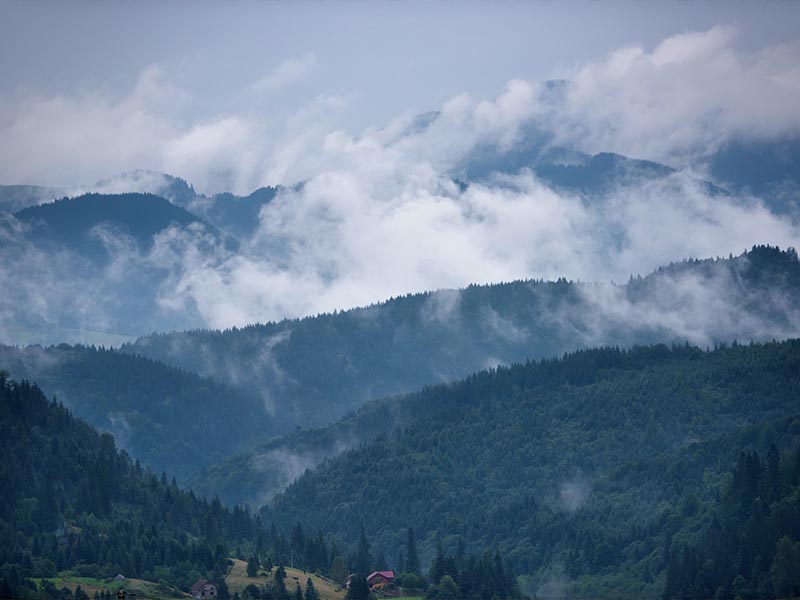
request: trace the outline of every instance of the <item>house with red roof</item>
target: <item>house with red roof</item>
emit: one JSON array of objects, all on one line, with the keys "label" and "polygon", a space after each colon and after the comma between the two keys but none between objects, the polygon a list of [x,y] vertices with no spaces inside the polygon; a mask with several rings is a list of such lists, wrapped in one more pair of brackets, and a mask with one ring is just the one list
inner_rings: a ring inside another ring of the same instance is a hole
[{"label": "house with red roof", "polygon": [[204,579],[199,579],[191,588],[191,594],[193,598],[200,600],[208,598],[216,598],[217,594],[216,586],[212,583]]},{"label": "house with red roof", "polygon": [[367,582],[370,590],[379,590],[389,585],[393,585],[395,580],[395,575],[393,570],[387,570],[383,571],[376,571],[370,574],[367,578]]}]

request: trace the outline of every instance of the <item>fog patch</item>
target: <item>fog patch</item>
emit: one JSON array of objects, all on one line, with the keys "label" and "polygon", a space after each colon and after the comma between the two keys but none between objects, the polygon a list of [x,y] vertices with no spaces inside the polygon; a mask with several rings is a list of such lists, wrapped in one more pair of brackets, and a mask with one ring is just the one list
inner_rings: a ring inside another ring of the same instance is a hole
[{"label": "fog patch", "polygon": [[340,438],[326,446],[310,452],[295,451],[285,448],[274,448],[262,453],[255,453],[250,459],[250,465],[253,470],[260,474],[265,485],[260,494],[253,500],[257,506],[262,506],[268,503],[277,494],[283,491],[293,482],[307,471],[315,468],[325,460],[338,455],[345,451],[354,447],[360,442],[354,438]]},{"label": "fog patch", "polygon": [[482,369],[495,369],[505,364],[505,362],[499,358],[494,356],[488,356],[483,360]]},{"label": "fog patch", "polygon": [[482,325],[488,330],[497,338],[514,344],[523,342],[529,338],[529,333],[527,329],[515,325],[511,319],[503,317],[496,310],[489,306],[484,306],[481,310]]},{"label": "fog patch", "polygon": [[579,510],[585,506],[590,500],[592,489],[591,483],[584,477],[579,476],[572,479],[565,481],[560,485],[559,494],[561,505],[567,512],[574,512]]},{"label": "fog patch", "polygon": [[524,576],[520,578],[520,591],[525,595],[534,598],[540,598],[544,600],[567,600],[572,597],[571,591],[575,582],[565,574],[565,570],[563,565],[558,564],[549,566],[544,574],[535,578],[528,576]]},{"label": "fog patch", "polygon": [[107,418],[110,425],[111,432],[119,445],[123,448],[128,448],[132,433],[132,429],[125,414],[118,411],[108,413]]},{"label": "fog patch", "polygon": [[459,290],[438,290],[429,294],[426,298],[420,310],[420,315],[423,321],[427,323],[436,323],[454,326],[458,324],[460,317],[461,300],[463,291]]},{"label": "fog patch", "polygon": [[[790,301],[782,289],[760,290],[756,298],[740,276],[721,262],[702,273],[679,269],[672,273],[663,273],[640,284],[634,283],[627,286],[583,286],[578,289],[588,308],[583,315],[586,326],[582,332],[585,345],[590,346],[611,343],[622,330],[648,332],[655,339],[669,339],[686,341],[701,347],[706,347],[718,341],[783,339],[800,335],[800,308]],[[739,258],[739,269],[744,268],[747,258]]]}]

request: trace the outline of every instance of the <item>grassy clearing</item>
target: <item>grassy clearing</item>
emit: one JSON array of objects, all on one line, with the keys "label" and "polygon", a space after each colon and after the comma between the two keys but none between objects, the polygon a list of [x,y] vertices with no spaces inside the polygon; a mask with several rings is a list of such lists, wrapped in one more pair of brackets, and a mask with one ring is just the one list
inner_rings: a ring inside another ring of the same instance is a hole
[{"label": "grassy clearing", "polygon": [[190,597],[174,587],[139,579],[126,579],[122,581],[108,580],[86,577],[80,577],[65,575],[49,578],[35,578],[34,580],[38,585],[41,581],[48,580],[58,589],[65,587],[74,592],[78,585],[91,597],[98,591],[108,590],[114,593],[123,588],[129,592],[133,592],[142,597],[148,597],[158,599],[184,599]]},{"label": "grassy clearing", "polygon": [[[297,582],[305,592],[306,580],[310,577],[319,595],[321,600],[343,600],[346,592],[331,580],[301,570],[284,567],[287,575],[285,583],[290,595],[294,590]],[[262,586],[271,581],[275,570],[268,571],[261,569],[256,577],[249,577],[246,571],[247,563],[241,560],[233,559],[234,564],[226,577],[226,583],[232,596],[237,591],[241,594],[246,587],[251,584]]]}]

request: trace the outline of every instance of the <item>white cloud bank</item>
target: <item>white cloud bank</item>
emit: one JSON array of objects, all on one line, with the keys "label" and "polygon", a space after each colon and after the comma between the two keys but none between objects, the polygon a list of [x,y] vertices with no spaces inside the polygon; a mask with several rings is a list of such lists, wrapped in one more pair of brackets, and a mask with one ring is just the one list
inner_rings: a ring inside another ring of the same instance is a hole
[{"label": "white cloud bank", "polygon": [[571,82],[562,103],[548,111],[558,136],[566,142],[577,142],[588,152],[614,151],[638,157],[670,161],[686,155],[704,154],[731,137],[772,137],[800,131],[800,111],[797,100],[800,87],[800,42],[768,47],[753,53],[740,52],[735,49],[736,30],[716,26],[709,31],[680,34],[666,39],[649,53],[638,45],[617,50],[601,61],[586,65],[566,75]]},{"label": "white cloud bank", "polygon": [[[730,137],[771,137],[800,131],[800,110],[796,107],[800,85],[800,42],[770,46],[752,52],[737,49],[735,30],[719,26],[707,31],[678,34],[649,50],[636,45],[617,50],[602,59],[555,75],[571,82],[556,93],[536,83],[516,79],[494,101],[478,101],[465,95],[453,98],[441,107],[443,117],[424,133],[401,146],[409,158],[444,165],[481,142],[508,145],[518,141],[521,126],[533,121],[552,129],[559,142],[592,152],[613,150],[631,156],[678,162],[705,153]],[[336,115],[347,109],[347,91],[338,90],[298,105],[295,114],[274,113],[269,95],[311,79],[324,67],[312,53],[284,59],[270,74],[253,82],[249,90],[230,92],[263,96],[258,110],[210,115],[192,122],[184,122],[182,109],[192,102],[191,95],[175,86],[158,65],[145,68],[130,93],[118,99],[99,89],[45,98],[0,94],[0,181],[72,186],[138,168],[166,171],[196,183],[201,192],[232,191],[243,193],[265,184],[292,184],[337,166],[324,151],[329,136],[352,137],[336,130]],[[353,143],[365,137],[384,145],[411,119],[401,119],[380,132],[364,131]]]},{"label": "white cloud bank", "polygon": [[[320,97],[278,122],[262,114],[222,115],[197,123],[182,123],[172,102],[191,102],[155,68],[145,71],[129,97],[115,100],[98,95],[19,102],[4,99],[0,133],[0,179],[36,181],[42,175],[89,178],[135,167],[161,169],[189,179],[201,190],[249,191],[258,185],[304,181],[302,189],[287,190],[261,212],[259,231],[240,253],[197,251],[206,242],[193,239],[191,232],[169,231],[146,259],[169,273],[157,296],[165,311],[197,311],[207,326],[222,327],[310,314],[369,303],[406,292],[532,277],[619,281],[673,260],[738,253],[756,243],[798,245],[798,225],[769,211],[758,199],[713,196],[685,172],[612,191],[603,202],[588,203],[577,196],[553,191],[525,171],[461,189],[451,180],[450,170],[477,147],[511,148],[531,123],[552,127],[559,142],[588,150],[614,150],[637,156],[674,159],[702,154],[732,136],[779,136],[799,129],[800,44],[789,44],[748,53],[736,50],[734,31],[718,28],[670,37],[650,52],[638,47],[624,48],[568,74],[570,84],[556,89],[516,79],[493,101],[460,96],[447,101],[431,125],[415,128],[412,116],[401,117],[386,127],[352,136],[333,127],[337,111],[347,110],[346,94]],[[298,82],[319,66],[314,58],[285,63],[259,84],[265,91]]]},{"label": "white cloud bank", "polygon": [[[682,174],[645,185],[620,189],[604,202],[589,205],[577,197],[556,193],[528,174],[506,179],[501,187],[474,185],[462,192],[446,179],[438,179],[425,170],[388,174],[378,168],[376,175],[332,172],[311,180],[302,191],[285,193],[262,212],[262,228],[245,253],[215,263],[180,260],[174,288],[162,288],[165,303],[195,307],[212,328],[318,313],[374,302],[411,291],[511,280],[535,276],[553,279],[562,276],[589,281],[626,280],[630,274],[645,273],[659,265],[686,257],[737,254],[758,242],[794,246],[800,238],[797,226],[776,216],[755,200],[743,204],[734,199],[708,196],[694,180]],[[395,179],[407,184],[383,185]]]},{"label": "white cloud bank", "polygon": [[298,58],[291,58],[286,60],[281,63],[270,73],[253,84],[253,89],[259,93],[264,94],[270,94],[275,93],[285,88],[307,81],[315,69],[319,66],[319,62],[313,53],[308,53]]}]

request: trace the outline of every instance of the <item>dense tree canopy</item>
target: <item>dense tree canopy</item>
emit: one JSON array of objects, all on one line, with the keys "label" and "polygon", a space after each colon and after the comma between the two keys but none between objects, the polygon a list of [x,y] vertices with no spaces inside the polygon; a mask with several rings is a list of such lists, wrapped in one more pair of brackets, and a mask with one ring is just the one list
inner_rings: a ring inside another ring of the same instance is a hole
[{"label": "dense tree canopy", "polygon": [[142,463],[158,472],[165,471],[182,480],[197,470],[234,452],[246,449],[259,440],[281,431],[280,419],[269,414],[260,395],[251,390],[243,390],[144,358],[109,349],[80,346],[59,345],[51,347],[30,346],[26,348],[0,346],[0,367],[9,371],[14,378],[35,381],[49,396],[55,396],[77,415],[101,430],[112,433],[119,444]]},{"label": "dense tree canopy", "polygon": [[782,343],[724,347],[708,353],[689,346],[649,346],[628,351],[611,348],[583,351],[565,357],[483,372],[460,383],[430,388],[404,399],[416,410],[417,419],[406,427],[346,453],[297,479],[263,514],[267,518],[278,515],[354,541],[358,536],[357,524],[363,522],[375,544],[394,553],[404,550],[409,522],[422,534],[424,562],[434,561],[436,538],[452,549],[461,535],[469,553],[496,546],[516,572],[528,575],[529,592],[543,587],[556,565],[562,565],[564,578],[602,593],[655,597],[666,567],[664,547],[674,537],[701,524],[723,489],[727,472],[743,447],[764,450],[772,442],[782,451],[795,444],[800,428],[797,399],[800,395],[800,341]]},{"label": "dense tree canopy", "polygon": [[692,260],[669,265],[648,276],[631,278],[627,284],[614,286],[559,281],[525,281],[406,296],[375,306],[329,315],[218,332],[200,331],[150,336],[127,348],[190,369],[224,378],[232,372],[252,388],[269,390],[272,401],[303,428],[278,439],[266,440],[255,449],[210,466],[190,483],[200,493],[232,503],[262,503],[303,471],[286,465],[314,466],[334,454],[372,440],[375,436],[406,426],[409,416],[402,406],[382,404],[336,418],[381,396],[416,391],[425,385],[459,379],[487,366],[557,356],[586,346],[611,345],[627,346],[679,340],[698,335],[706,343],[773,339],[792,335],[800,322],[800,264],[794,251],[758,246],[740,257],[717,260]]}]

